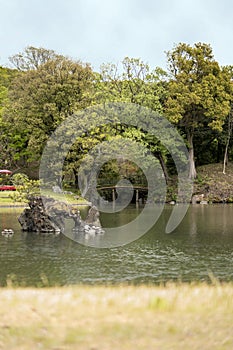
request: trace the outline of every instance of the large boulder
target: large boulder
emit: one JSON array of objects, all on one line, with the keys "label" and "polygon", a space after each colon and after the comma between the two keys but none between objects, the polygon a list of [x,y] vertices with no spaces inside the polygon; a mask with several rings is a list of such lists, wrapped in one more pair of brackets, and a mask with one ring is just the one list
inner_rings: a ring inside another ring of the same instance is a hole
[{"label": "large boulder", "polygon": [[[23,231],[42,232],[46,232],[57,233],[64,232],[65,224],[65,219],[72,219],[74,222],[74,230],[81,232],[86,225],[91,227],[102,228],[99,219],[99,213],[96,207],[91,207],[88,213],[87,218],[84,222],[81,218],[79,210],[73,206],[49,197],[39,196],[34,196],[30,198],[28,205],[30,207],[25,209],[18,219]],[[96,232],[100,232],[100,230],[96,230]]]}]

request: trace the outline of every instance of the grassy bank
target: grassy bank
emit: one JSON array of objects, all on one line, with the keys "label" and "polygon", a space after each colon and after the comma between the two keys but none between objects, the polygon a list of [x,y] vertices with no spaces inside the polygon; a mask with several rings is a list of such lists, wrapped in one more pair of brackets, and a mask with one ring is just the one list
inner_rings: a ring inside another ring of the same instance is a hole
[{"label": "grassy bank", "polygon": [[172,285],[165,287],[128,286],[108,287],[90,287],[84,286],[42,289],[14,289],[8,288],[0,290],[0,349],[13,349],[22,350],[41,349],[52,350],[72,349],[107,350],[112,349],[135,350],[139,349],[154,350],[207,349],[215,350],[233,349],[233,327],[232,323],[233,305],[233,284],[212,286],[204,285]]},{"label": "grassy bank", "polygon": [[[223,166],[220,162],[215,164],[210,164],[197,167],[197,177],[194,181],[193,194],[197,195],[200,199],[208,202],[209,203],[233,203],[233,163],[229,163],[226,169],[226,174],[223,174]],[[167,197],[167,201],[176,200],[177,196],[177,177],[173,175],[170,179],[168,187]]]},{"label": "grassy bank", "polygon": [[25,205],[25,203],[19,202],[14,202],[12,198],[11,199],[11,195],[15,192],[11,191],[0,191],[0,206],[21,206]]},{"label": "grassy bank", "polygon": [[[77,205],[88,205],[88,202],[84,199],[80,197],[80,198],[75,195],[69,194],[65,194],[65,196],[62,194],[50,192],[49,191],[47,195],[54,198],[54,199],[59,200],[65,201],[70,204]],[[26,203],[20,202],[16,202],[12,199],[12,195],[15,193],[11,191],[0,191],[0,206],[26,206]]]},{"label": "grassy bank", "polygon": [[211,164],[199,167],[197,170],[198,174],[197,178],[195,182],[194,190],[196,193],[200,193],[204,195],[204,200],[215,203],[222,203],[224,202],[229,203],[233,203],[233,163],[229,163],[226,169],[226,174],[223,174],[223,167],[221,163]]}]

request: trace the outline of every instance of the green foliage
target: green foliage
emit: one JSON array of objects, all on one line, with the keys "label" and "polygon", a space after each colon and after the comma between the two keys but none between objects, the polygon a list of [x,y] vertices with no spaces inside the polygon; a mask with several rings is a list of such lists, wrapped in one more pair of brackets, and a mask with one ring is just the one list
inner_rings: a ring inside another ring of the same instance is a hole
[{"label": "green foliage", "polygon": [[15,202],[28,202],[31,196],[39,195],[40,193],[40,181],[38,180],[30,180],[27,176],[26,174],[19,173],[12,175],[12,181],[15,186],[16,186],[16,190],[12,193],[11,197],[14,201]]},{"label": "green foliage", "polygon": [[230,97],[228,93],[230,83],[229,79],[225,81],[226,75],[222,71],[217,62],[214,60],[211,47],[208,45],[199,43],[191,47],[190,45],[180,44],[171,51],[167,53],[171,79],[169,83],[169,94],[166,106],[166,112],[170,120],[183,126],[187,129],[195,129],[201,124],[205,123],[213,129],[221,130],[225,118],[229,112],[229,101]]},{"label": "green foliage", "polygon": [[[145,63],[140,59],[125,57],[120,66],[113,64],[108,64],[102,65],[100,74],[96,75],[96,79],[94,99],[94,103],[117,102],[127,102],[136,104],[150,109],[157,112],[161,115],[163,112],[163,101],[165,100],[167,92],[166,87],[166,83],[167,73],[160,68],[151,69],[147,63]],[[148,148],[160,161],[163,165],[166,181],[168,177],[166,167],[166,158],[167,150],[155,137],[144,131],[142,127],[130,127],[126,125],[122,125],[115,128],[115,134],[139,142]],[[137,123],[137,117],[134,114],[133,118],[136,125]]]},{"label": "green foliage", "polygon": [[[168,73],[157,67],[153,69],[140,59],[126,57],[119,65],[109,64],[102,65],[99,73],[93,72],[89,65],[63,56],[52,50],[30,46],[23,51],[11,57],[10,61],[16,69],[0,67],[0,166],[15,169],[24,168],[33,161],[39,161],[46,142],[54,131],[67,117],[87,107],[112,102],[129,102],[145,107],[164,115],[178,127],[190,151],[190,177],[196,177],[195,162],[199,165],[224,160],[224,164],[233,157],[232,144],[232,120],[233,88],[233,66],[221,67],[215,59],[210,45],[197,43],[193,46],[184,43],[180,43],[167,53],[168,63]],[[113,122],[108,125],[102,125],[96,121],[102,117],[93,112],[89,117],[89,124],[94,126],[91,130],[86,130],[77,138],[72,147],[68,150],[63,169],[64,177],[78,186],[78,168],[92,148],[97,149],[101,143],[119,138],[129,139],[146,147],[159,160],[164,172],[167,183],[174,172],[175,167],[167,150],[161,142],[147,132],[142,123],[138,126],[137,115],[132,115],[132,121],[135,127]],[[116,162],[106,164],[110,177],[115,178],[120,171]],[[122,163],[123,167],[130,164]]]},{"label": "green foliage", "polygon": [[166,114],[169,120],[183,128],[187,139],[190,152],[190,177],[195,177],[194,152],[193,138],[196,132],[200,127],[205,126],[221,132],[223,125],[230,109],[230,102],[231,82],[225,71],[219,67],[218,63],[214,59],[211,47],[206,44],[198,43],[193,46],[181,43],[171,51],[167,53],[170,75],[170,80],[168,86],[168,97],[166,103]]},{"label": "green foliage", "polygon": [[[64,119],[78,109],[85,107],[88,103],[88,99],[86,93],[92,80],[92,72],[90,66],[79,61],[74,61],[63,56],[56,54],[52,51],[40,48],[38,49],[30,47],[26,49],[24,53],[14,56],[13,60],[16,64],[17,68],[22,72],[18,75],[9,89],[9,105],[5,115],[5,120],[11,124],[13,143],[18,150],[18,157],[23,157],[26,149],[28,160],[38,159],[48,138],[51,134]],[[24,140],[22,147],[17,147],[15,143],[19,142],[19,138]]]},{"label": "green foliage", "polygon": [[96,85],[95,100],[99,103],[110,101],[114,102],[118,101],[135,103],[162,113],[161,99],[165,93],[165,90],[162,83],[166,75],[166,73],[159,68],[152,70],[150,69],[149,65],[138,59],[126,57],[121,63],[121,68],[114,64],[105,64],[101,66],[101,72],[96,78]]},{"label": "green foliage", "polygon": [[57,55],[55,51],[43,48],[38,48],[31,46],[27,46],[24,51],[14,55],[9,58],[10,62],[15,66],[18,71],[25,71],[37,69],[42,65],[46,63],[51,60],[56,59]]},{"label": "green foliage", "polygon": [[8,68],[0,67],[0,164],[4,165],[4,167],[9,167],[11,168],[14,163],[14,159],[13,150],[11,146],[11,135],[10,131],[11,127],[11,124],[7,122],[4,118],[4,114],[8,103],[8,95],[9,87],[11,83],[16,76],[17,75],[17,71]]}]

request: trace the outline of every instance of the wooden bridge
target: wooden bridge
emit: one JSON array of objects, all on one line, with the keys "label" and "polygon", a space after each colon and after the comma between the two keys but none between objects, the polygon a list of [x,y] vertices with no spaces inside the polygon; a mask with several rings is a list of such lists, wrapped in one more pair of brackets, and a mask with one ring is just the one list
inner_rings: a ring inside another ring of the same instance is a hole
[{"label": "wooden bridge", "polygon": [[135,192],[135,199],[136,203],[138,203],[140,198],[139,197],[140,190],[142,192],[148,192],[148,187],[140,185],[134,185],[130,186],[122,185],[106,185],[104,186],[97,187],[97,190],[101,191],[102,190],[111,190],[112,192],[112,202],[115,202],[116,198],[116,193],[117,189],[133,189]]}]

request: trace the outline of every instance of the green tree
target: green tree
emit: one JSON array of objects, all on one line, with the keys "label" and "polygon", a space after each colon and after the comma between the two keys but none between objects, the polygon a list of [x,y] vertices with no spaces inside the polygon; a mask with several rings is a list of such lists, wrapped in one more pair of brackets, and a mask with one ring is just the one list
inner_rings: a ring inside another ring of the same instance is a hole
[{"label": "green tree", "polygon": [[[102,64],[100,73],[95,73],[95,78],[93,86],[89,91],[92,104],[102,104],[110,102],[126,102],[133,103],[147,107],[162,113],[162,106],[160,100],[165,93],[163,82],[164,73],[161,69],[151,70],[149,66],[139,59],[130,58],[126,57],[122,62],[121,67],[113,64]],[[64,166],[65,173],[71,178],[73,173],[76,187],[78,186],[78,169],[83,159],[89,152],[92,148],[105,141],[109,141],[113,138],[120,136],[126,138],[142,143],[150,149],[160,160],[163,165],[166,178],[168,177],[164,160],[166,152],[165,148],[161,146],[157,140],[151,138],[143,129],[139,129],[125,125],[113,124],[109,125],[102,125],[85,132],[82,136],[78,138],[67,154],[66,160]],[[113,161],[108,164],[107,169],[110,177],[115,175],[115,163]],[[110,175],[110,163],[113,168],[113,174]],[[87,188],[90,180],[85,178]],[[87,171],[87,177],[91,175],[91,171]]]},{"label": "green tree", "polygon": [[189,178],[196,178],[196,173],[194,147],[193,139],[197,130],[204,125],[209,128],[221,131],[222,127],[230,109],[230,82],[219,65],[214,59],[212,49],[209,45],[201,43],[196,43],[193,47],[184,43],[180,43],[167,53],[169,69],[170,79],[168,87],[169,91],[165,108],[166,114],[170,121],[178,125],[184,133],[187,140],[189,151],[190,165]]},{"label": "green tree", "polygon": [[[165,89],[166,74],[161,68],[151,69],[148,64],[144,63],[141,59],[125,57],[121,63],[121,66],[113,64],[105,64],[101,66],[101,70],[99,75],[97,75],[96,82],[95,97],[94,99],[95,103],[114,102],[128,102],[137,104],[151,109],[161,114],[163,113],[163,108],[162,103],[166,96],[166,87]],[[166,180],[167,182],[169,177],[166,165],[166,155],[167,151],[159,141],[152,137],[142,130],[137,130],[132,127],[122,126],[118,127],[118,134],[136,141],[143,143],[158,158],[163,169]]]},{"label": "green tree", "polygon": [[27,176],[27,175],[21,173],[17,173],[12,176],[12,180],[13,184],[17,187],[15,192],[11,194],[11,198],[16,202],[22,202],[27,203],[30,199],[32,197],[40,195],[40,189],[39,184],[40,186],[40,181],[38,180],[30,180]]},{"label": "green tree", "polygon": [[15,68],[19,71],[25,71],[37,69],[42,65],[48,62],[48,61],[56,59],[59,55],[53,50],[51,50],[43,48],[38,48],[31,46],[27,46],[23,52],[16,54],[10,57],[9,60]]},{"label": "green tree", "polygon": [[95,100],[98,103],[103,103],[107,101],[128,102],[134,103],[162,113],[162,109],[161,100],[165,92],[163,85],[163,81],[166,74],[163,70],[157,67],[156,69],[152,70],[149,66],[140,59],[125,57],[120,66],[113,64],[102,64],[100,73],[97,77],[96,81]]},{"label": "green tree", "polygon": [[231,95],[230,106],[230,110],[226,120],[226,122],[223,129],[222,137],[224,140],[225,148],[224,152],[223,165],[223,174],[226,174],[226,169],[228,161],[228,156],[231,138],[232,137],[233,121],[233,66],[225,66],[227,67],[223,67],[223,71],[226,77],[226,81],[230,80]]},{"label": "green tree", "polygon": [[8,93],[9,87],[12,81],[17,74],[17,71],[15,70],[3,67],[0,67],[0,162],[1,166],[12,168],[11,167],[15,167],[14,157],[12,151],[13,151],[11,141],[11,125],[5,121],[3,117],[6,106],[8,102]]},{"label": "green tree", "polygon": [[89,104],[88,91],[93,79],[93,74],[90,66],[79,61],[76,61],[57,54],[53,51],[40,48],[39,49],[30,47],[26,49],[24,53],[13,56],[12,60],[21,72],[16,78],[9,89],[9,107],[5,114],[5,120],[11,123],[14,128],[14,136],[20,135],[22,139],[26,139],[21,150],[23,154],[27,154],[28,160],[39,159],[46,141],[59,124],[69,115],[81,108],[85,107]]}]

